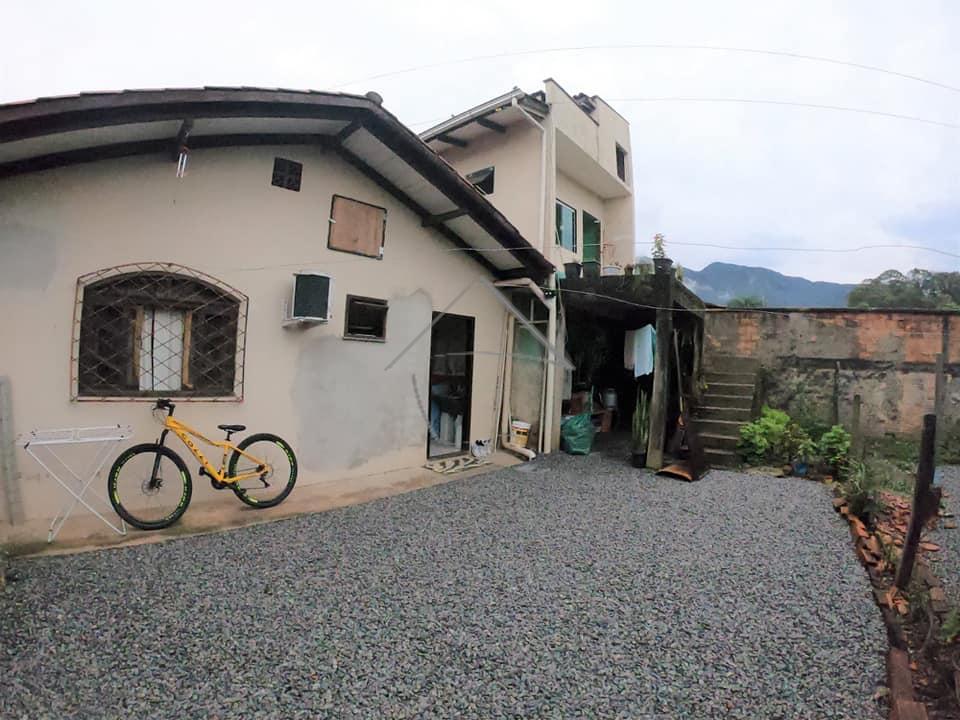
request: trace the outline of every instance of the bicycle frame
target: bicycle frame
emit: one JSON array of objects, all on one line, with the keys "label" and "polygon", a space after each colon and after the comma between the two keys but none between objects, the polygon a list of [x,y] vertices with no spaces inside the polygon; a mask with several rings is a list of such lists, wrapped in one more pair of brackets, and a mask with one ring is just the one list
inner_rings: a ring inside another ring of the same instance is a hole
[{"label": "bicycle frame", "polygon": [[[168,432],[173,432],[183,443],[201,464],[204,471],[209,477],[221,483],[228,484],[236,483],[248,479],[260,477],[271,470],[269,463],[246,452],[228,441],[216,441],[208,438],[198,431],[186,424],[169,415],[164,420],[164,428],[159,440],[159,444],[163,445]],[[226,476],[228,456],[234,450],[257,465],[256,470],[232,476]],[[220,469],[214,467],[191,439],[192,436],[211,446],[221,448],[223,452]]]}]

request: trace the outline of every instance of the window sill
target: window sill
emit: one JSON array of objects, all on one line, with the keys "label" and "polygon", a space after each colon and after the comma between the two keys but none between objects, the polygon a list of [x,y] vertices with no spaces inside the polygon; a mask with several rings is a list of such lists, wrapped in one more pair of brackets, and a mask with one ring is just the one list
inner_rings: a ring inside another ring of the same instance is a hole
[{"label": "window sill", "polygon": [[154,403],[160,398],[166,398],[175,399],[178,403],[183,402],[187,403],[194,402],[243,402],[243,395],[212,396],[178,395],[175,391],[166,394],[144,395],[77,395],[70,398],[75,402],[147,402]]},{"label": "window sill", "polygon": [[386,342],[386,338],[380,338],[369,336],[356,335],[352,335],[344,334],[341,339],[345,340],[363,342],[378,343],[382,344]]}]

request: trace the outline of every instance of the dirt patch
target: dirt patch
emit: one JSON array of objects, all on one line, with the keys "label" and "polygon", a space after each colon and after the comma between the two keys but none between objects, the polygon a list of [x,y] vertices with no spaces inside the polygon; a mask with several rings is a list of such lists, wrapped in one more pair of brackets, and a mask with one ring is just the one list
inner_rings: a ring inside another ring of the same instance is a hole
[{"label": "dirt patch", "polygon": [[[960,630],[957,610],[949,607],[942,585],[931,567],[930,559],[941,550],[938,544],[922,537],[918,551],[918,558],[909,587],[902,591],[894,586],[894,574],[901,555],[911,509],[908,499],[894,494],[884,492],[879,495],[879,507],[865,518],[854,515],[844,499],[839,497],[834,500],[835,509],[847,518],[857,557],[866,569],[873,585],[875,599],[883,615],[891,648],[887,661],[888,686],[886,698],[892,719],[927,718],[934,720],[960,720],[960,645],[957,641]],[[934,529],[938,523],[951,522],[948,513],[943,511],[928,524],[925,533]]]}]

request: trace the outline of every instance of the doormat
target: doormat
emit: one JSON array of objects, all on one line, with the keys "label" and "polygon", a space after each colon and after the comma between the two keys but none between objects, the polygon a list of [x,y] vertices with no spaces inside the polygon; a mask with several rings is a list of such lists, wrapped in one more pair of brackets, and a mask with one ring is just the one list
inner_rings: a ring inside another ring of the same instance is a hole
[{"label": "doormat", "polygon": [[485,465],[491,464],[488,459],[480,458],[466,455],[458,457],[440,460],[426,463],[424,467],[440,474],[452,474]]}]

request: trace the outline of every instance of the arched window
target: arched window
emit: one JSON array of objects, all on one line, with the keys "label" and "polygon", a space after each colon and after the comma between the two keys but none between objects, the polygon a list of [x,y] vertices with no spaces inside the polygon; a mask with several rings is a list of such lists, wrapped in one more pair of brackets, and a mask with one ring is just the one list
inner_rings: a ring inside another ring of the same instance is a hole
[{"label": "arched window", "polygon": [[121,266],[85,275],[78,280],[73,340],[73,399],[129,398],[169,396],[242,399],[244,345],[247,297],[212,277],[182,266],[162,262]]}]

